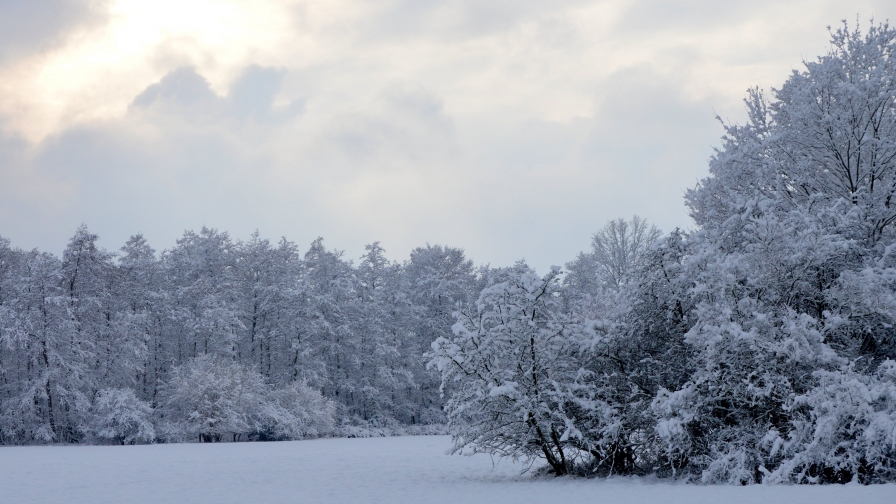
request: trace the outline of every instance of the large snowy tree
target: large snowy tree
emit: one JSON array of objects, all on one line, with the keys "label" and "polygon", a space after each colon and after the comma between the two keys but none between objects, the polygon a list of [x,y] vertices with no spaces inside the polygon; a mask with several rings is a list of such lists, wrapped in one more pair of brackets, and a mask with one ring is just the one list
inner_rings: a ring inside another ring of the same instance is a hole
[{"label": "large snowy tree", "polygon": [[[896,428],[886,370],[896,356],[892,329],[896,316],[892,306],[894,269],[896,166],[896,31],[886,25],[873,26],[864,35],[845,26],[832,33],[832,51],[793,74],[769,101],[756,89],[747,98],[749,117],[746,125],[727,125],[725,143],[710,163],[710,176],[686,197],[699,230],[690,238],[691,257],[683,274],[693,286],[689,293],[696,320],[684,338],[691,351],[692,377],[676,390],[662,390],[654,403],[664,443],[706,481],[752,482],[767,478],[791,481],[877,481],[891,478],[896,453],[889,438],[875,433]],[[832,415],[830,406],[819,400],[830,387],[849,389],[855,379],[867,389],[865,407],[876,414],[877,422],[858,420],[856,415]]]}]

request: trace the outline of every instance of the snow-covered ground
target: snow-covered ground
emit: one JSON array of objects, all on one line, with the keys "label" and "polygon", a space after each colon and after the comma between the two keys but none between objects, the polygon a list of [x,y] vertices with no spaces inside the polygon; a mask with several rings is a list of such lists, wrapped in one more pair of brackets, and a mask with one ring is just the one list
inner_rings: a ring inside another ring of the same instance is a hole
[{"label": "snow-covered ground", "polygon": [[874,486],[758,486],[742,487],[689,485],[634,478],[614,478],[609,480],[559,479],[546,478],[536,479],[520,474],[522,466],[505,460],[494,464],[488,456],[448,456],[449,439],[446,435],[363,439],[327,439],[308,441],[268,443],[181,444],[116,447],[97,446],[0,447],[0,503],[116,503],[455,503],[515,504],[560,502],[663,503],[752,503],[771,504],[896,503],[896,485]]}]

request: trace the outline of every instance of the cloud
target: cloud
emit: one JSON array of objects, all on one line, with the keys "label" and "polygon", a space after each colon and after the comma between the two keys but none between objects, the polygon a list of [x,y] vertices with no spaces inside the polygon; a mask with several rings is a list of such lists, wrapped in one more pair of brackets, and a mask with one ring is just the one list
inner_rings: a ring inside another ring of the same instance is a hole
[{"label": "cloud", "polygon": [[[79,223],[85,222],[114,250],[134,232],[144,232],[158,250],[171,245],[184,229],[208,225],[245,237],[258,227],[263,236],[307,243],[320,235],[355,258],[366,244],[379,239],[395,259],[426,242],[463,246],[476,261],[505,265],[523,257],[541,269],[568,260],[588,245],[590,234],[610,219],[638,214],[666,230],[690,224],[682,202],[683,192],[706,173],[707,160],[722,133],[714,114],[736,121],[743,117],[741,98],[748,85],[778,86],[793,68],[827,48],[826,26],[849,14],[831,0],[758,1],[746,6],[699,0],[564,0],[560,2],[436,0],[222,1],[211,11],[204,0],[165,1],[157,10],[139,2],[118,2],[107,32],[95,29],[89,44],[64,36],[61,49],[37,71],[26,65],[15,66],[16,80],[0,80],[20,107],[0,105],[0,192],[0,232],[23,246],[59,251]],[[887,2],[860,0],[854,8],[883,17]],[[43,47],[23,36],[21,44]]]},{"label": "cloud", "polygon": [[458,127],[466,133],[463,143],[476,185],[470,201],[476,209],[469,222],[477,215],[489,223],[473,229],[483,257],[503,257],[505,264],[513,255],[503,244],[517,242],[517,254],[544,268],[552,261],[558,262],[587,247],[590,234],[612,218],[638,214],[668,231],[676,227],[687,227],[689,220],[681,203],[683,192],[705,174],[707,161],[722,130],[713,118],[712,97],[693,100],[679,83],[646,66],[616,72],[596,90],[594,114],[566,121],[530,120],[518,124],[497,122],[489,125],[462,124]]},{"label": "cloud", "polygon": [[169,72],[157,83],[151,85],[135,97],[130,106],[131,110],[179,116],[199,121],[228,119],[243,122],[249,121],[282,123],[302,112],[305,100],[295,99],[284,105],[275,105],[274,101],[280,89],[286,70],[251,65],[242,72],[231,86],[227,96],[218,96],[212,89],[208,81],[192,67],[182,67]]},{"label": "cloud", "polygon": [[[0,174],[11,192],[40,180],[53,181],[64,195],[65,203],[54,207],[51,200],[60,198],[47,191],[15,202],[18,210],[0,213],[0,228],[20,239],[54,250],[52,235],[64,237],[81,222],[87,222],[113,249],[138,230],[166,245],[185,229],[208,224],[245,236],[257,227],[309,242],[320,234],[344,236],[345,221],[379,215],[376,185],[389,181],[379,189],[386,193],[415,177],[407,172],[427,163],[440,163],[451,150],[452,126],[442,113],[440,101],[420,90],[395,86],[381,93],[377,110],[303,120],[304,99],[279,100],[279,88],[287,73],[282,69],[251,66],[242,71],[225,96],[216,95],[205,78],[193,68],[175,69],[137,95],[125,117],[70,127],[32,146],[20,140],[17,150],[0,144],[0,153],[20,152]],[[401,194],[393,194],[395,202],[402,203]],[[344,232],[325,232],[342,227]]]},{"label": "cloud", "polygon": [[79,30],[97,26],[105,22],[108,18],[106,1],[90,0],[4,0],[0,5],[0,66],[10,60],[32,54],[44,52],[61,46],[71,34]]},{"label": "cloud", "polygon": [[294,99],[284,106],[275,106],[275,100],[287,71],[282,68],[273,68],[251,65],[243,71],[232,85],[227,98],[234,114],[243,121],[252,120],[259,122],[282,122],[287,121],[304,110],[304,99]]},{"label": "cloud", "polygon": [[133,99],[132,106],[145,109],[153,107],[165,107],[175,111],[179,110],[184,111],[206,109],[207,113],[218,99],[217,95],[213,92],[207,80],[196,72],[195,68],[186,67],[175,70],[167,74],[157,83],[151,85]]},{"label": "cloud", "polygon": [[[128,114],[121,119],[70,128],[41,142],[29,159],[30,175],[61,184],[68,202],[28,226],[65,236],[84,220],[116,249],[131,233],[143,232],[161,248],[171,244],[182,230],[208,224],[244,237],[257,227],[273,239],[282,234],[303,243],[323,234],[333,244],[359,254],[364,244],[380,239],[398,258],[426,241],[465,246],[473,256],[502,265],[523,257],[540,266],[569,259],[607,219],[638,213],[668,229],[686,220],[680,194],[704,172],[711,141],[721,130],[713,124],[710,100],[690,101],[674,81],[666,81],[648,66],[616,73],[594,93],[597,106],[591,116],[560,121],[449,114],[441,97],[423,88],[397,82],[384,89],[367,109],[336,115],[314,112],[316,96],[307,96],[309,114],[294,112],[294,100],[278,106],[280,84],[289,74],[281,69],[254,67],[245,68],[224,96],[217,95],[194,68],[175,69],[135,97]],[[5,219],[4,229],[21,227],[21,219]]]},{"label": "cloud", "polygon": [[412,37],[418,39],[422,36],[438,38],[451,43],[458,43],[469,37],[478,38],[519,28],[523,22],[541,21],[569,8],[589,4],[588,0],[563,0],[547,3],[535,0],[501,0],[486,2],[471,0],[400,0],[376,3],[375,14],[360,24],[366,37],[382,41]]}]

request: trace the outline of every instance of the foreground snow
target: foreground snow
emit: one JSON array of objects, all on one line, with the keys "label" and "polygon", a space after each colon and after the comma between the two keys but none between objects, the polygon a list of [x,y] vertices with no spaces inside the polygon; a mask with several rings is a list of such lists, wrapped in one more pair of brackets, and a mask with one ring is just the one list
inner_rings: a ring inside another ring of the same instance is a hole
[{"label": "foreground snow", "polygon": [[362,439],[332,439],[271,443],[184,444],[125,446],[0,447],[0,502],[7,504],[48,502],[69,503],[399,503],[509,503],[584,502],[643,503],[706,503],[819,504],[853,502],[890,504],[896,495],[896,485],[864,486],[696,486],[645,479],[617,478],[608,480],[536,479],[519,473],[524,466],[506,461],[493,462],[488,456],[448,456],[449,437],[441,436]]}]

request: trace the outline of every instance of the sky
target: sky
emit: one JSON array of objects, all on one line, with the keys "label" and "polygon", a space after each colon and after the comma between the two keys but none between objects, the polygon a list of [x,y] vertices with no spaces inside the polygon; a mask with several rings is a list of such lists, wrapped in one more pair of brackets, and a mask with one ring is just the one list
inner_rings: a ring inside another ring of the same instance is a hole
[{"label": "sky", "polygon": [[609,219],[639,215],[665,231],[693,227],[683,203],[683,193],[708,174],[707,164],[724,131],[716,116],[728,122],[744,121],[743,98],[748,87],[773,88],[830,48],[828,26],[886,21],[896,10],[893,1],[760,0],[745,2],[706,0],[156,0],[3,0],[0,4],[0,234],[18,247],[60,253],[79,225],[86,224],[107,250],[118,250],[130,236],[141,232],[158,251],[172,247],[184,231],[212,227],[243,240],[255,231],[275,242],[283,235],[304,249],[317,237],[356,260],[367,244],[378,240],[393,260],[405,260],[412,249],[428,243],[462,247],[477,264],[508,265],[522,258],[541,271],[574,258]]}]

